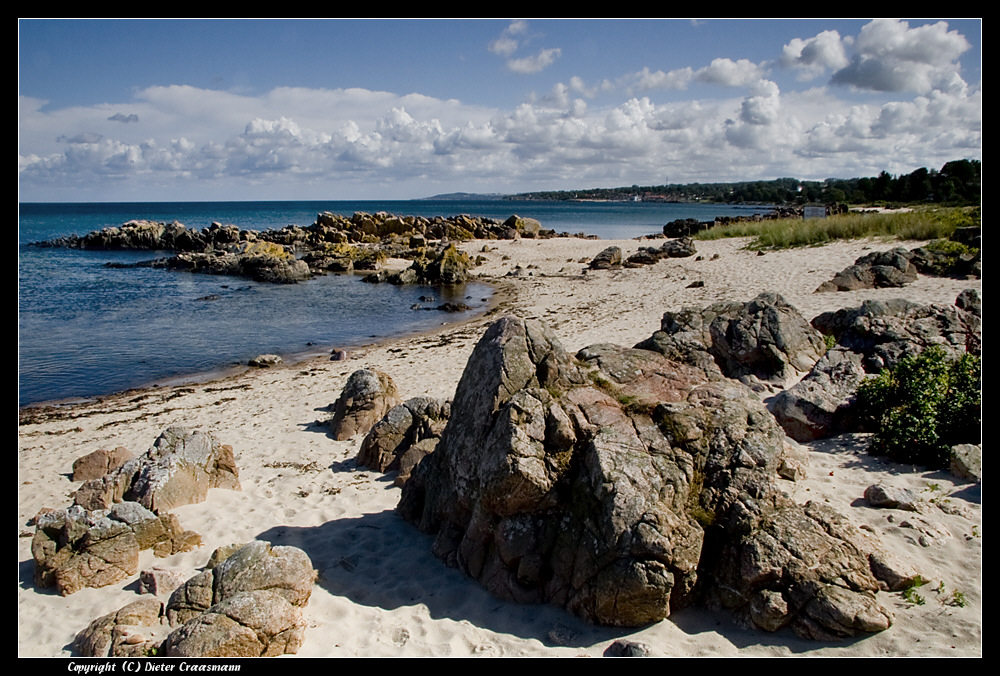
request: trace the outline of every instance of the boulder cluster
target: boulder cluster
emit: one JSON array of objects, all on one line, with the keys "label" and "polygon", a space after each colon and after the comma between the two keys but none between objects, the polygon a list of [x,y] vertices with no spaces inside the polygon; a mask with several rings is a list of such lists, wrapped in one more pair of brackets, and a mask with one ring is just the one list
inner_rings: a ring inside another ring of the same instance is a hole
[{"label": "boulder cluster", "polygon": [[[174,426],[165,430],[145,454],[132,458],[125,448],[95,451],[74,462],[73,478],[84,482],[74,496],[75,504],[62,510],[44,510],[36,516],[31,550],[35,562],[34,581],[40,587],[55,587],[60,594],[69,595],[87,587],[104,587],[137,574],[140,550],[150,549],[160,558],[202,546],[200,535],[183,529],[171,509],[204,500],[210,488],[240,489],[232,447],[217,442],[211,434]],[[309,599],[316,574],[306,553],[294,547],[273,547],[265,542],[254,542],[217,549],[205,570],[184,582],[177,570],[156,568],[140,573],[139,592],[148,596],[95,620],[76,636],[72,649],[84,657],[186,656],[191,657],[255,657],[297,652],[307,623],[302,611]],[[166,602],[156,597],[171,594]]]},{"label": "boulder cluster", "polygon": [[115,583],[137,573],[140,550],[152,549],[156,556],[164,557],[201,546],[201,536],[184,528],[170,510],[180,506],[203,501],[211,488],[240,489],[232,447],[218,443],[210,434],[175,426],[165,430],[146,453],[132,458],[125,449],[99,450],[82,457],[74,463],[74,479],[84,481],[74,495],[74,505],[64,509],[46,509],[36,516],[32,552],[35,563],[34,582],[41,587],[54,587],[64,596],[86,587],[100,587]]},{"label": "boulder cluster", "polygon": [[[86,657],[257,657],[296,653],[301,645],[307,624],[302,609],[307,605],[316,576],[308,557],[301,549],[286,546],[274,547],[265,542],[253,541],[241,547],[217,550],[209,568],[189,579],[173,591],[166,603],[155,597],[146,597],[95,620],[75,637],[73,648],[79,654]],[[163,638],[154,638],[165,627],[171,631]]]},{"label": "boulder cluster", "polygon": [[843,518],[821,505],[796,506],[776,486],[777,471],[790,452],[782,429],[753,392],[738,382],[674,360],[654,350],[599,344],[569,355],[548,328],[538,321],[504,317],[489,328],[474,350],[457,389],[448,422],[434,450],[417,465],[402,490],[398,514],[434,537],[433,553],[481,582],[496,596],[518,602],[551,602],[596,623],[633,627],[662,619],[677,609],[703,599],[731,609],[766,631],[789,626],[801,635],[826,639],[886,629],[892,618],[874,594],[900,581],[871,562],[879,559],[878,543],[840,526]]},{"label": "boulder cluster", "polygon": [[936,304],[925,305],[901,299],[884,301],[866,300],[860,306],[821,314],[812,320],[812,327],[829,338],[833,344],[798,383],[778,394],[772,405],[773,413],[788,435],[798,441],[809,441],[845,432],[864,429],[864,423],[854,405],[854,394],[861,381],[870,374],[878,374],[882,369],[895,367],[903,357],[914,357],[932,345],[939,346],[948,357],[956,358],[966,353],[980,356],[982,348],[981,298],[976,290],[966,290],[959,295],[954,305]]},{"label": "boulder cluster", "polygon": [[620,247],[612,246],[605,249],[595,256],[588,265],[588,269],[597,270],[641,267],[647,265],[652,265],[665,258],[675,258],[690,257],[697,253],[691,238],[687,236],[669,240],[659,247],[640,247],[638,251],[627,258],[623,258],[623,253]]},{"label": "boulder cluster", "polygon": [[[359,371],[350,378],[381,384],[361,410],[387,410],[364,437],[358,463],[380,471],[399,471],[399,515],[433,537],[432,551],[504,600],[553,603],[597,624],[643,626],[695,602],[729,609],[754,626],[771,632],[787,626],[803,637],[826,640],[885,630],[893,615],[877,598],[878,591],[905,589],[918,574],[886,551],[873,533],[859,529],[826,504],[794,504],[779,487],[778,478],[796,480],[805,471],[792,442],[859,429],[848,415],[859,378],[932,344],[947,345],[954,354],[981,350],[981,301],[969,290],[952,306],[924,306],[904,301],[876,302],[819,316],[810,324],[778,294],[764,293],[746,303],[726,302],[664,313],[660,330],[632,348],[598,343],[569,355],[545,323],[508,316],[494,323],[476,345],[451,402],[420,397],[400,403],[388,375]],[[976,468],[974,454],[962,452],[963,467]],[[359,400],[349,385],[341,399]],[[760,398],[778,392],[767,408]],[[352,430],[361,434],[374,416]]]}]

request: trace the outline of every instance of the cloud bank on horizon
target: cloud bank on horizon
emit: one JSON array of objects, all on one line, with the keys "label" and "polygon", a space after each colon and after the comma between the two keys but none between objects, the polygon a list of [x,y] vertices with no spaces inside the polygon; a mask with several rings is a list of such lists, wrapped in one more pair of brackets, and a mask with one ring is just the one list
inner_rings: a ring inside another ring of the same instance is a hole
[{"label": "cloud bank on horizon", "polygon": [[[963,34],[943,20],[916,25],[900,20],[861,21],[852,35],[831,27],[769,44],[772,24],[788,29],[792,23],[745,21],[746,30],[718,48],[721,55],[629,45],[632,60],[611,58],[616,45],[600,41],[604,20],[575,24],[572,36],[556,21],[476,22],[473,28],[493,30],[493,37],[454,57],[467,70],[469,81],[448,74],[432,85],[415,78],[416,92],[354,86],[283,85],[217,88],[188,82],[128,83],[132,93],[122,101],[58,102],[35,95],[25,64],[33,48],[22,31],[19,49],[19,198],[23,201],[96,201],[288,199],[407,199],[443,192],[503,192],[797,177],[807,179],[874,175],[884,169],[896,174],[982,155],[982,101],[979,77],[979,36]],[[664,41],[680,31],[697,34],[702,25],[664,21]],[[397,55],[419,69],[420,47]],[[446,22],[437,28],[459,31],[467,22]],[[599,75],[589,56],[601,58],[606,75]],[[375,20],[360,26],[375,33],[384,25]],[[481,94],[484,83],[496,82],[489,96]],[[801,25],[820,29],[822,20]]]}]

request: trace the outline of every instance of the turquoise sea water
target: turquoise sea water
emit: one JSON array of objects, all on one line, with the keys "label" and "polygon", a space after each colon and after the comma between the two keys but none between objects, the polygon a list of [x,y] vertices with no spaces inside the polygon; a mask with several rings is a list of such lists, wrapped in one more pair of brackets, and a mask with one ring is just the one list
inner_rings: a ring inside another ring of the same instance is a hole
[{"label": "turquoise sea water", "polygon": [[[628,238],[660,232],[664,223],[680,218],[712,219],[716,216],[762,213],[767,207],[638,203],[599,203],[418,200],[374,202],[248,202],[19,204],[18,327],[19,349],[18,389],[19,405],[55,400],[92,397],[245,363],[260,353],[294,354],[327,352],[334,347],[351,347],[460,320],[484,309],[492,292],[485,284],[468,284],[458,289],[364,284],[357,275],[330,275],[294,285],[268,285],[242,279],[145,268],[107,268],[104,263],[147,260],[158,256],[151,252],[103,252],[34,247],[29,244],[69,234],[81,234],[134,219],[178,221],[190,228],[205,228],[214,221],[257,230],[312,224],[321,210],[348,215],[358,211],[435,216],[466,214],[504,219],[514,213],[539,219],[543,227],[561,232],[593,234],[605,239]],[[410,308],[427,294],[443,302],[458,299],[474,309],[460,314]]]}]

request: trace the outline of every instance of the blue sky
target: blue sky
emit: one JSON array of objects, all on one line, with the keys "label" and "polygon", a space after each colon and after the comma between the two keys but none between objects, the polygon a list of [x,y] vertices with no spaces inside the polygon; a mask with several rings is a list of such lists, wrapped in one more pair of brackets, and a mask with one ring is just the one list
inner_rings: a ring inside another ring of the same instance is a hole
[{"label": "blue sky", "polygon": [[247,199],[406,199],[453,191],[498,192],[794,177],[816,179],[908,172],[923,166],[936,168],[953,159],[982,157],[981,20],[540,20],[23,20],[19,21],[19,198],[23,201],[234,200]]}]

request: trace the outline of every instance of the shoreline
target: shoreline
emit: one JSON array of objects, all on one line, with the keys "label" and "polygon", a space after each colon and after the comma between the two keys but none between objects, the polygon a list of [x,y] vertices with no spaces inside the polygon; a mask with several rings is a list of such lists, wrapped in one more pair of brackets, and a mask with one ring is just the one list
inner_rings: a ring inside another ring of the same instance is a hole
[{"label": "shoreline", "polygon": [[[862,299],[904,297],[920,302],[952,303],[963,287],[982,288],[982,282],[922,277],[905,288],[814,294],[814,289],[863,253],[908,243],[844,242],[759,255],[741,250],[744,240],[695,242],[702,259],[671,259],[643,268],[583,272],[583,260],[612,245],[629,253],[649,243],[636,240],[526,239],[491,244],[477,281],[495,285],[497,305],[473,319],[369,345],[339,363],[322,356],[197,384],[128,391],[91,403],[63,407],[18,424],[18,653],[22,656],[67,656],[72,637],[92,620],[137,599],[134,577],[101,589],[85,589],[65,598],[33,586],[29,520],[43,507],[64,507],[76,485],[71,480],[72,460],[96,449],[122,446],[139,455],[168,424],[180,424],[210,432],[235,450],[242,491],[212,489],[206,501],[174,510],[183,525],[201,534],[205,546],[160,560],[143,551],[139,570],[159,565],[197,573],[215,547],[257,538],[304,548],[320,574],[305,612],[310,622],[299,656],[598,656],[617,637],[644,642],[659,656],[982,656],[982,503],[951,475],[892,464],[863,453],[865,435],[848,435],[801,446],[809,465],[806,479],[781,484],[797,502],[824,500],[902,552],[935,585],[964,592],[968,607],[948,607],[928,586],[926,606],[907,604],[899,594],[884,594],[896,622],[886,632],[838,643],[804,641],[785,631],[770,634],[743,628],[728,614],[692,607],[652,626],[628,630],[592,626],[553,606],[520,606],[496,600],[482,588],[432,556],[430,539],[394,516],[399,494],[392,477],[357,465],[360,438],[333,441],[326,422],[349,374],[362,367],[378,368],[392,376],[403,400],[420,395],[451,398],[473,347],[489,324],[505,312],[547,321],[570,354],[599,341],[631,346],[658,330],[662,312],[724,300],[748,300],[764,290],[778,291],[808,319],[823,311],[859,305]],[[857,505],[866,486],[879,481],[956,503],[955,513],[891,514]],[[916,527],[899,528],[900,514]]]},{"label": "shoreline", "polygon": [[[18,405],[18,413],[39,408],[61,408],[92,403],[116,396],[164,388],[203,384],[218,380],[225,380],[255,369],[244,361],[221,364],[213,368],[157,378],[117,391],[100,394],[50,399]],[[301,350],[274,353],[282,358],[282,363],[268,368],[291,366],[314,359],[329,358],[333,350],[342,349],[348,352],[371,349],[390,342],[404,340],[436,332],[443,326],[451,324],[461,324],[472,321],[494,310],[503,300],[504,292],[499,281],[485,281],[473,278],[467,283],[487,285],[491,290],[489,302],[481,308],[472,308],[479,311],[474,315],[454,322],[441,322],[440,326],[412,331],[405,331],[376,338],[370,342],[362,341],[324,345],[318,343]],[[390,265],[397,264],[400,270],[411,262],[401,259],[390,259],[385,269],[394,270]],[[358,273],[341,273],[359,277],[358,282],[363,275]]]}]

